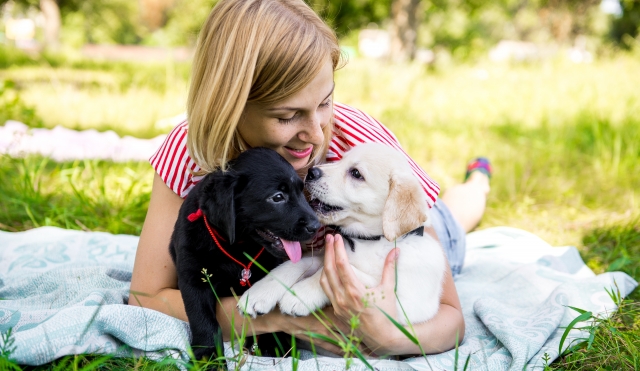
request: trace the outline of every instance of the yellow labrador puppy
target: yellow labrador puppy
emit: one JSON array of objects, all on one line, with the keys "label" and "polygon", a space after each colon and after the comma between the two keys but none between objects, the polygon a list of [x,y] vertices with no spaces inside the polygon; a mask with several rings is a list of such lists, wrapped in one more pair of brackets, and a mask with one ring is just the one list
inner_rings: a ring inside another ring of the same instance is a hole
[{"label": "yellow labrador puppy", "polygon": [[[397,296],[408,318],[402,317],[402,310],[398,307],[400,324],[425,322],[437,313],[442,289],[442,282],[445,270],[445,255],[438,242],[422,230],[429,225],[426,195],[404,156],[393,148],[377,143],[360,145],[347,152],[340,161],[313,167],[308,173],[305,186],[311,198],[311,203],[321,222],[336,229],[344,238],[349,261],[357,277],[367,288],[379,285],[386,256],[396,246],[401,249],[397,264]],[[316,252],[315,256],[305,255],[298,263],[284,262],[242,295],[238,307],[240,311],[253,316],[269,312],[278,304],[282,312],[290,315],[303,316],[330,303],[320,284],[324,256]],[[289,292],[288,287],[296,294]]]}]

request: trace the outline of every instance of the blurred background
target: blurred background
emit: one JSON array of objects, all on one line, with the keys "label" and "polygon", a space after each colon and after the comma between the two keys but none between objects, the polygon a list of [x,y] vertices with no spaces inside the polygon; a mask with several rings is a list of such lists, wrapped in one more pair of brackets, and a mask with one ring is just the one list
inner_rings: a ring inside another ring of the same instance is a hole
[{"label": "blurred background", "polygon": [[[336,74],[336,100],[360,108],[391,128],[408,151],[444,189],[463,180],[465,163],[479,154],[491,158],[495,171],[487,214],[480,227],[507,225],[530,230],[553,244],[587,246],[586,239],[617,227],[629,232],[634,244],[615,256],[616,267],[638,267],[640,194],[640,0],[309,0],[309,5],[338,32],[347,64]],[[215,0],[0,0],[0,126],[7,120],[17,120],[32,128],[94,129],[145,139],[164,135],[184,117],[191,53],[199,30]],[[57,162],[47,158],[0,155],[3,180],[0,229],[19,230],[45,225],[139,234],[148,200],[152,170],[143,162],[117,163],[105,161]],[[607,258],[595,253],[589,262],[597,269]]]}]

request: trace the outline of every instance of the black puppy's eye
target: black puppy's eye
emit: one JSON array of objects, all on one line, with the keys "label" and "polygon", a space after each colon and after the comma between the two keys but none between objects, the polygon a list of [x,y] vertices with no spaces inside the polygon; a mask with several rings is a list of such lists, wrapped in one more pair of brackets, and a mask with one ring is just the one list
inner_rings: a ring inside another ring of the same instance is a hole
[{"label": "black puppy's eye", "polygon": [[349,172],[353,178],[360,179],[364,180],[364,178],[361,174],[358,169],[354,168],[349,171]]},{"label": "black puppy's eye", "polygon": [[278,193],[271,197],[271,201],[272,201],[276,203],[282,202],[286,201],[285,197],[282,193]]}]

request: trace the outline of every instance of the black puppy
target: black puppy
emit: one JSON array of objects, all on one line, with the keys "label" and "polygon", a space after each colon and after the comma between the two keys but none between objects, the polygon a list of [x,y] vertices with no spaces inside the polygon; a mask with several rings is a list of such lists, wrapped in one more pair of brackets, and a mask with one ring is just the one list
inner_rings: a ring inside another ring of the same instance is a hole
[{"label": "black puppy", "polygon": [[[169,247],[178,274],[178,284],[184,303],[192,335],[192,348],[197,359],[213,356],[217,348],[222,342],[219,325],[216,319],[216,297],[232,296],[232,291],[239,296],[254,283],[266,275],[262,270],[252,265],[245,252],[268,270],[274,268],[284,259],[288,258],[295,262],[301,258],[300,242],[310,239],[321,225],[303,194],[303,183],[290,164],[275,151],[264,148],[256,148],[245,151],[231,163],[227,172],[217,171],[206,175],[191,191],[181,207]],[[215,295],[206,279],[205,273],[215,291]]]}]

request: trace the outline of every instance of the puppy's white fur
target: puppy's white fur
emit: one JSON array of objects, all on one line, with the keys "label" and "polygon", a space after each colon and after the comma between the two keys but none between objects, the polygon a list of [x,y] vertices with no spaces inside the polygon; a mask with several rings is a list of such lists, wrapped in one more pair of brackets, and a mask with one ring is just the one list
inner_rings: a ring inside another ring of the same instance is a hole
[{"label": "puppy's white fur", "polygon": [[[397,263],[397,296],[406,314],[406,319],[398,302],[398,321],[403,324],[425,322],[438,312],[444,274],[446,267],[444,253],[438,242],[425,233],[421,236],[407,233],[421,226],[430,226],[426,196],[405,157],[399,152],[385,145],[372,143],[359,145],[345,154],[341,161],[318,166],[323,176],[305,184],[311,197],[327,205],[336,206],[342,209],[324,212],[319,207],[317,212],[322,224],[339,226],[346,235],[367,237],[384,235],[380,240],[354,239],[354,251],[345,245],[350,263],[356,275],[367,288],[379,285],[386,256],[396,246],[401,249]],[[312,311],[330,304],[320,284],[320,277],[322,273],[323,255],[305,256],[296,264],[286,262],[274,269],[268,276],[257,282],[241,297],[238,307],[240,311],[253,316],[271,311],[277,303],[283,313],[300,316],[308,315]],[[291,294],[289,287],[296,295]]]}]

